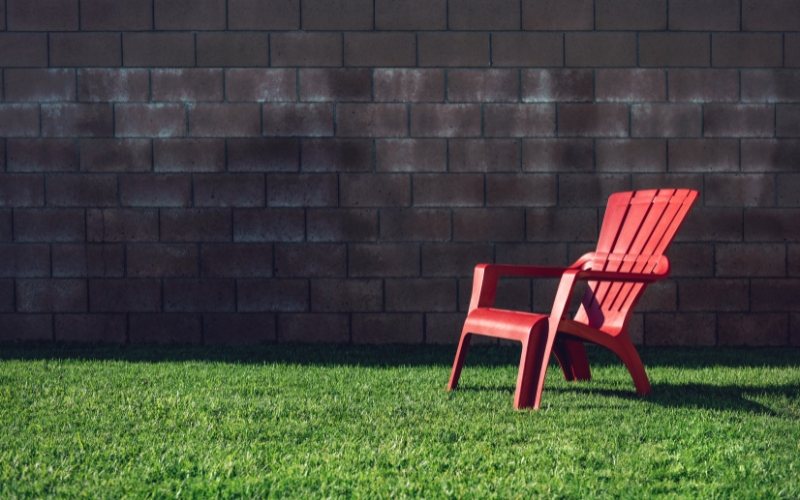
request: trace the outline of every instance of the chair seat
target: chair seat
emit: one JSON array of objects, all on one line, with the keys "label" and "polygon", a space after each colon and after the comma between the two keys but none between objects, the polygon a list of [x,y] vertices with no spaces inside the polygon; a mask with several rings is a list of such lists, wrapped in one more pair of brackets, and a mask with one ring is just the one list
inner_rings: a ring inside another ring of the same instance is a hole
[{"label": "chair seat", "polygon": [[477,308],[468,314],[466,321],[467,330],[473,333],[487,335],[512,340],[523,341],[528,335],[535,324],[539,322],[549,320],[547,315],[525,312],[491,308]]}]

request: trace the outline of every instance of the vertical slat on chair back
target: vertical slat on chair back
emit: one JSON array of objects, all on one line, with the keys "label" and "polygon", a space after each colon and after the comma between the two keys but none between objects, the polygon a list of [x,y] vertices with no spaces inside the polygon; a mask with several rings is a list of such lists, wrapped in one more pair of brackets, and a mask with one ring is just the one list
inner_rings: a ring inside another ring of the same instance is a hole
[{"label": "vertical slat on chair back", "polygon": [[[653,271],[658,260],[667,249],[697,196],[697,191],[685,189],[663,189],[618,193],[612,195],[609,199],[599,239],[595,257],[592,262],[592,269],[601,271],[648,273]],[[643,291],[645,285],[632,283],[589,282],[580,315],[587,314],[590,325],[597,326],[604,324],[622,324]]]}]

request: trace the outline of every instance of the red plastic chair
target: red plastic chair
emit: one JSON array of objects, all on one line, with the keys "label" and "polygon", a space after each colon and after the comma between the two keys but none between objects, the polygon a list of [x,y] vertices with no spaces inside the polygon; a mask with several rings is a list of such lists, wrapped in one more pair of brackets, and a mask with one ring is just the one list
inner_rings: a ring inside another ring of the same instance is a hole
[{"label": "red plastic chair", "polygon": [[[456,389],[472,335],[477,334],[522,342],[522,351],[514,401],[514,408],[539,408],[547,367],[551,352],[555,354],[567,380],[590,380],[591,374],[583,342],[590,342],[608,348],[620,357],[632,376],[637,391],[641,396],[651,392],[650,384],[639,356],[628,335],[628,325],[633,309],[648,284],[669,277],[670,265],[668,259],[663,255],[698,195],[697,191],[684,189],[663,189],[616,193],[609,198],[596,251],[586,254],[567,268],[482,264],[475,267],[472,296],[468,316],[465,322],[447,390]],[[561,277],[550,316],[492,308],[499,276],[546,277]],[[588,282],[581,306],[573,319],[565,317],[574,286],[580,279]]]}]

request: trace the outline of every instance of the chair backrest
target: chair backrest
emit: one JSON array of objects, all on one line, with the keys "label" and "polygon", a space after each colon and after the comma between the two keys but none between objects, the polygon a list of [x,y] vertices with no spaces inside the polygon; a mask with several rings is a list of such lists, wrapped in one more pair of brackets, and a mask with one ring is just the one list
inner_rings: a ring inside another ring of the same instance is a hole
[{"label": "chair backrest", "polygon": [[[602,271],[648,273],[653,272],[659,259],[667,249],[698,195],[698,191],[686,189],[660,189],[615,193],[609,198],[595,254],[591,262],[591,269]],[[631,283],[589,282],[579,311],[574,320],[595,326],[622,327],[626,324],[635,305],[645,288],[645,284]]]}]

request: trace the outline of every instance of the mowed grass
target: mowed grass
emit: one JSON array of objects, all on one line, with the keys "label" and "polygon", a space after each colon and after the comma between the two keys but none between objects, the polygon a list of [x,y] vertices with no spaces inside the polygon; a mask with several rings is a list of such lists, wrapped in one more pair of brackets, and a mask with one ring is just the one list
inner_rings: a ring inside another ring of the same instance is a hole
[{"label": "mowed grass", "polygon": [[475,345],[468,358],[460,391],[445,393],[454,347],[373,347],[278,345],[241,348],[175,348],[32,346],[5,345],[0,347],[0,498],[621,498],[800,498],[800,351],[789,349],[642,349],[642,355],[654,389],[647,399],[635,396],[629,375],[612,354],[592,348],[593,381],[565,383],[556,365],[550,367],[541,411],[515,411],[512,402],[519,348]]}]

